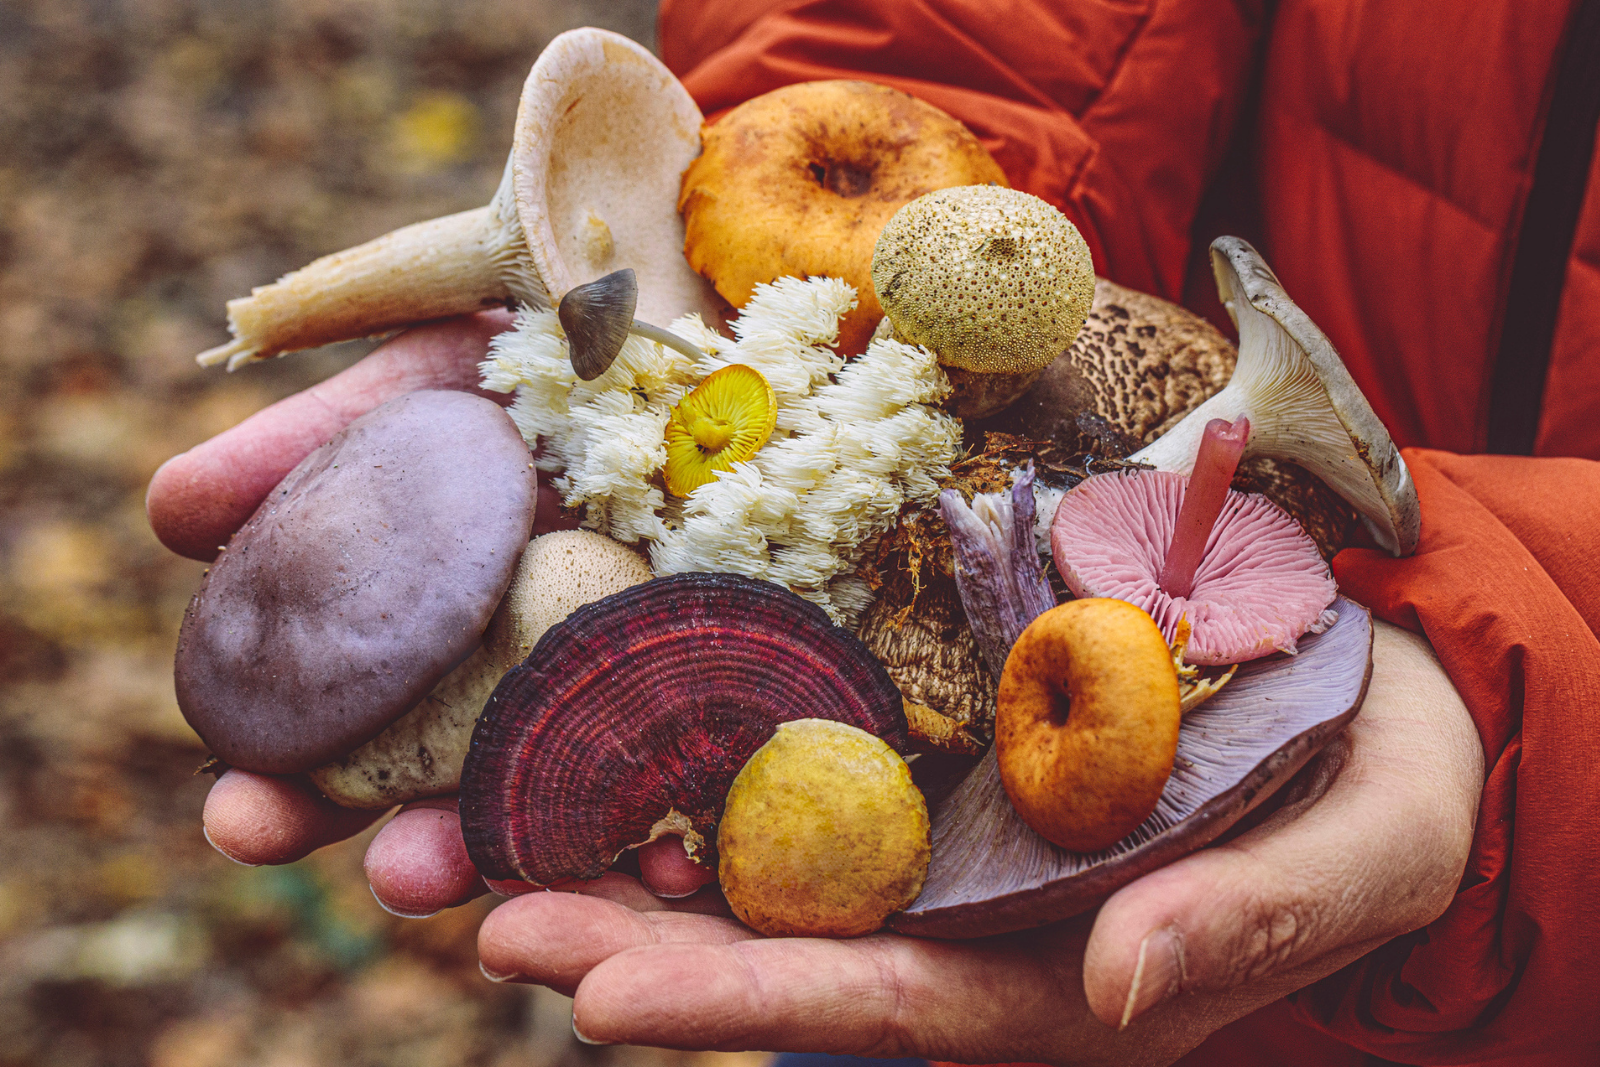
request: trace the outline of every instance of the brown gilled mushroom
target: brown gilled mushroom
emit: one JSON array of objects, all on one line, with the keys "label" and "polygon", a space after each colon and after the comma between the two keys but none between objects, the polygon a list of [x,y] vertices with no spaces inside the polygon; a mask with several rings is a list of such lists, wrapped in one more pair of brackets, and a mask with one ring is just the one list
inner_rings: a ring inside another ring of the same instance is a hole
[{"label": "brown gilled mushroom", "polygon": [[616,33],[587,27],[560,35],[540,54],[523,87],[513,145],[500,186],[488,206],[404,228],[360,246],[325,257],[227,305],[233,340],[199,355],[202,366],[226,361],[229,368],[299,349],[381,333],[411,323],[513,302],[541,307],[578,285],[625,266],[639,272],[641,314],[665,323],[688,311],[712,312],[718,306],[712,292],[682,258],[683,227],[675,208],[681,172],[699,152],[700,111],[675,77],[649,51]]}]

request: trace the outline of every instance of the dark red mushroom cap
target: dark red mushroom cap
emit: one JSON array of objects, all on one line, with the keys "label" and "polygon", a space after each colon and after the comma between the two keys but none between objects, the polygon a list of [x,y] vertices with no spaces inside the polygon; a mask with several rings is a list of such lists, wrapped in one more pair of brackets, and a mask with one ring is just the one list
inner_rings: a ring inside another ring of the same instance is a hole
[{"label": "dark red mushroom cap", "polygon": [[685,573],[654,580],[585,606],[545,633],[523,664],[503,678],[477,723],[462,775],[460,809],[467,852],[484,876],[550,885],[567,878],[594,878],[608,870],[621,852],[668,832],[683,833],[697,860],[707,864],[727,790],[743,765],[785,720],[829,718],[869,731],[905,753],[907,733],[900,694],[880,664],[851,633],[832,624],[822,609],[775,584],[730,574]]},{"label": "dark red mushroom cap", "polygon": [[1319,632],[1333,622],[1327,609],[1336,596],[1336,585],[1314,542],[1293,519],[1262,496],[1229,491],[1195,574],[1189,597],[1171,596],[1159,583],[1167,545],[1171,544],[1188,478],[1155,470],[1097,475],[1082,482],[1063,497],[1051,527],[1052,555],[1065,582],[1077,596],[1112,597],[1131,602],[1148,611],[1171,642],[1179,621],[1187,614],[1193,630],[1185,657],[1191,664],[1212,665],[1242,662],[1278,651],[1293,652],[1301,634]]},{"label": "dark red mushroom cap", "polygon": [[301,772],[352,752],[405,713],[475,647],[509,581],[531,530],[537,488],[528,450],[509,417],[494,402],[464,393],[424,391],[400,397],[363,416],[301,462],[265,500],[210,569],[182,623],[175,664],[176,697],[186,718],[216,755],[231,765],[268,773]]}]

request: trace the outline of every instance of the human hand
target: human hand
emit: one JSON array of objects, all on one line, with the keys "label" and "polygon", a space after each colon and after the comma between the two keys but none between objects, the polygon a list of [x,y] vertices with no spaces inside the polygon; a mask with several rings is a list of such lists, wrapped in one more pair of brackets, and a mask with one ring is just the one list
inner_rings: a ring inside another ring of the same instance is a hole
[{"label": "human hand", "polygon": [[[921,941],[886,934],[850,942],[760,939],[728,918],[684,912],[723,911],[712,890],[672,905],[618,874],[583,887],[589,897],[541,893],[520,897],[494,912],[479,937],[486,971],[575,993],[577,1026],[593,1039],[704,1048],[823,1049],[975,1060],[1033,1059],[1155,1063],[1173,1059],[1220,1025],[1342,966],[1391,937],[1427,923],[1448,905],[1464,865],[1482,773],[1482,753],[1467,714],[1424,641],[1379,624],[1372,689],[1362,715],[1289,786],[1292,796],[1269,820],[1230,842],[1193,855],[1122,889],[1097,913],[1039,931],[970,943]],[[364,411],[413,388],[471,388],[489,338],[507,317],[487,314],[410,331],[329,382],[281,403],[164,466],[151,485],[150,520],[165,544],[207,559],[299,458]],[[370,825],[377,815],[338,809],[303,782],[230,771],[206,803],[206,832],[220,850],[244,863],[285,863]],[[411,804],[382,830],[368,851],[367,869],[380,902],[401,914],[426,914],[484,891],[466,856],[452,800]]]},{"label": "human hand", "polygon": [[1164,1063],[1175,1059],[1220,1026],[1338,969],[1390,938],[1427,924],[1449,905],[1465,865],[1484,766],[1472,720],[1424,640],[1379,622],[1369,698],[1355,721],[1290,784],[1284,804],[1262,823],[1225,844],[1200,851],[1121,889],[1094,914],[1039,930],[970,942],[937,942],[883,934],[852,941],[762,938],[729,919],[661,911],[637,912],[611,901],[557,894],[519,896],[490,914],[479,933],[484,971],[502,979],[542,983],[574,995],[574,1026],[590,1040],[702,1049],[814,1050],[983,1062]]}]

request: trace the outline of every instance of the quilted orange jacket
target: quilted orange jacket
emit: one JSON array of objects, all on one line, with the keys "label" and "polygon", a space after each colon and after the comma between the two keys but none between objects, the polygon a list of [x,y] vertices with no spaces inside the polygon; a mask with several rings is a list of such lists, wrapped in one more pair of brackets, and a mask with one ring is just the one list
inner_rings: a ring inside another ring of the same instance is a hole
[{"label": "quilted orange jacket", "polygon": [[[1185,1062],[1314,1064],[1415,1063],[1595,1064],[1600,1061],[1599,845],[1600,805],[1600,532],[1600,154],[1583,166],[1596,124],[1568,83],[1600,76],[1600,45],[1567,55],[1600,20],[1598,0],[918,0],[662,0],[660,53],[710,115],[792,81],[851,76],[897,86],[958,116],[978,134],[1017,186],[1057,204],[1087,236],[1100,274],[1217,315],[1204,272],[1204,245],[1218,232],[1240,232],[1257,243],[1292,295],[1330,337],[1408,458],[1424,506],[1421,548],[1405,561],[1354,548],[1334,561],[1341,587],[1383,617],[1427,635],[1475,717],[1489,766],[1469,869],[1451,910],[1426,930],[1397,940],[1282,1004],[1223,1030]],[[1477,455],[1493,447],[1564,459]]]}]

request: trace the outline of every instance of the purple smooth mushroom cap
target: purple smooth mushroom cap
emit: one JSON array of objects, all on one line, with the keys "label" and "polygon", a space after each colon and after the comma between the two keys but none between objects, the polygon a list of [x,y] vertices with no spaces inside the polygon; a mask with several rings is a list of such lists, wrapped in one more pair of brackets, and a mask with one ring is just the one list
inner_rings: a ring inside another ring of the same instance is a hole
[{"label": "purple smooth mushroom cap", "polygon": [[528,449],[508,416],[490,400],[458,392],[422,391],[391,401],[358,419],[300,463],[269,495],[210,569],[184,617],[174,668],[178,702],[185,717],[215,754],[230,765],[266,773],[295,773],[318,766],[360,747],[411,708],[476,647],[531,534],[537,482]]}]

